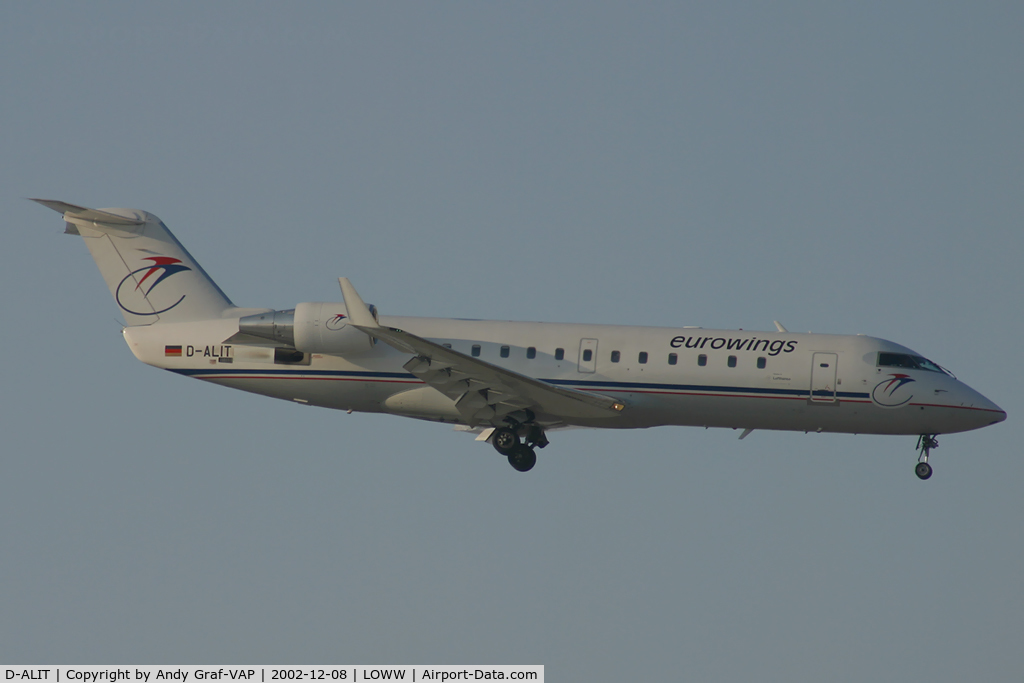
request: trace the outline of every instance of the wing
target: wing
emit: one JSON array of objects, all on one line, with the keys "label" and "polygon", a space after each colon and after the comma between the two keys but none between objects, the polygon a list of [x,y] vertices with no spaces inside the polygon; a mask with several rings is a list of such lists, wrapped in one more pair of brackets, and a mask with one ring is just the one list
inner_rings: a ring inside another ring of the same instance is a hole
[{"label": "wing", "polygon": [[380,326],[373,317],[347,278],[339,278],[352,326],[403,352],[413,354],[413,358],[404,365],[405,369],[456,402],[456,408],[469,425],[496,423],[507,415],[520,410],[527,410],[553,418],[604,418],[618,416],[625,407],[619,400],[602,395],[559,387],[458,352],[400,329]]}]

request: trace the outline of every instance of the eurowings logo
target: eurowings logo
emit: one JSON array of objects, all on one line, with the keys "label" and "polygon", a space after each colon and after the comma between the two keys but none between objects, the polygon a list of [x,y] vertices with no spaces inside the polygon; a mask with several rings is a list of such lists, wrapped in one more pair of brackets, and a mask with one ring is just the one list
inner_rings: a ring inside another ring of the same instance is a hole
[{"label": "eurowings logo", "polygon": [[[185,297],[184,293],[171,304],[155,310],[164,303],[155,304],[150,299],[150,294],[162,283],[170,277],[178,273],[193,270],[189,267],[182,265],[180,260],[172,257],[157,256],[144,258],[153,263],[130,272],[119,284],[115,293],[115,298],[119,306],[128,313],[144,316],[157,315],[172,309],[181,303]],[[147,301],[154,309],[153,311],[134,310],[139,307],[143,300]],[[140,273],[144,273],[141,277],[137,277]]]},{"label": "eurowings logo", "polygon": [[912,389],[903,389],[908,385],[916,381],[908,375],[900,373],[891,373],[889,377],[876,385],[871,394],[872,400],[878,405],[884,407],[899,407],[909,402],[913,397]]},{"label": "eurowings logo", "polygon": [[336,331],[342,329],[347,324],[346,320],[347,316],[343,314],[337,314],[326,321],[325,325],[329,330]]}]

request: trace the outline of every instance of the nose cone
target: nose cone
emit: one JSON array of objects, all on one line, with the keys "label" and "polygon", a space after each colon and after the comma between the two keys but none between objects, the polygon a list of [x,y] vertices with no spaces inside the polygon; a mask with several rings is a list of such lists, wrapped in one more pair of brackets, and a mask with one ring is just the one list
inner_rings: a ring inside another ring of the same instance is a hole
[{"label": "nose cone", "polygon": [[1007,416],[1006,412],[993,402],[978,392],[970,388],[965,386],[967,395],[965,405],[971,407],[976,414],[978,424],[976,428],[987,426],[1001,422],[1005,420]]}]

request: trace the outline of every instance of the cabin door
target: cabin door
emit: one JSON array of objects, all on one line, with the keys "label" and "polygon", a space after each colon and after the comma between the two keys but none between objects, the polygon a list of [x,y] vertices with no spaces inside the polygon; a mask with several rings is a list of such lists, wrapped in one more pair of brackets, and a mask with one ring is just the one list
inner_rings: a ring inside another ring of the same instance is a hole
[{"label": "cabin door", "polygon": [[836,353],[814,353],[812,366],[810,400],[815,403],[826,403],[833,404],[837,401],[836,394],[837,364],[838,357]]}]

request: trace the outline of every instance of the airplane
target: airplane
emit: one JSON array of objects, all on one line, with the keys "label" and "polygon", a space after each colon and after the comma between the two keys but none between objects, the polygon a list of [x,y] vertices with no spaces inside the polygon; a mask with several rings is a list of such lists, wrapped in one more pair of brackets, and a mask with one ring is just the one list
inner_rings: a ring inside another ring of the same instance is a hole
[{"label": "airplane", "polygon": [[916,475],[924,481],[933,474],[929,458],[939,435],[977,429],[1006,420],[1004,410],[936,364],[907,347],[867,335],[792,334],[776,321],[773,332],[704,329],[700,327],[649,327],[384,316],[364,301],[347,278],[338,278],[344,302],[305,302],[287,310],[236,307],[155,215],[130,208],[93,209],[53,200],[32,200],[63,215],[67,233],[82,236],[126,322],[122,335],[136,358],[149,365],[220,385],[302,404],[356,412],[382,413],[450,424],[487,442],[519,472],[531,470],[551,431],[573,427],[629,429],[669,425],[742,429],[741,440],[755,430],[918,435]]}]

